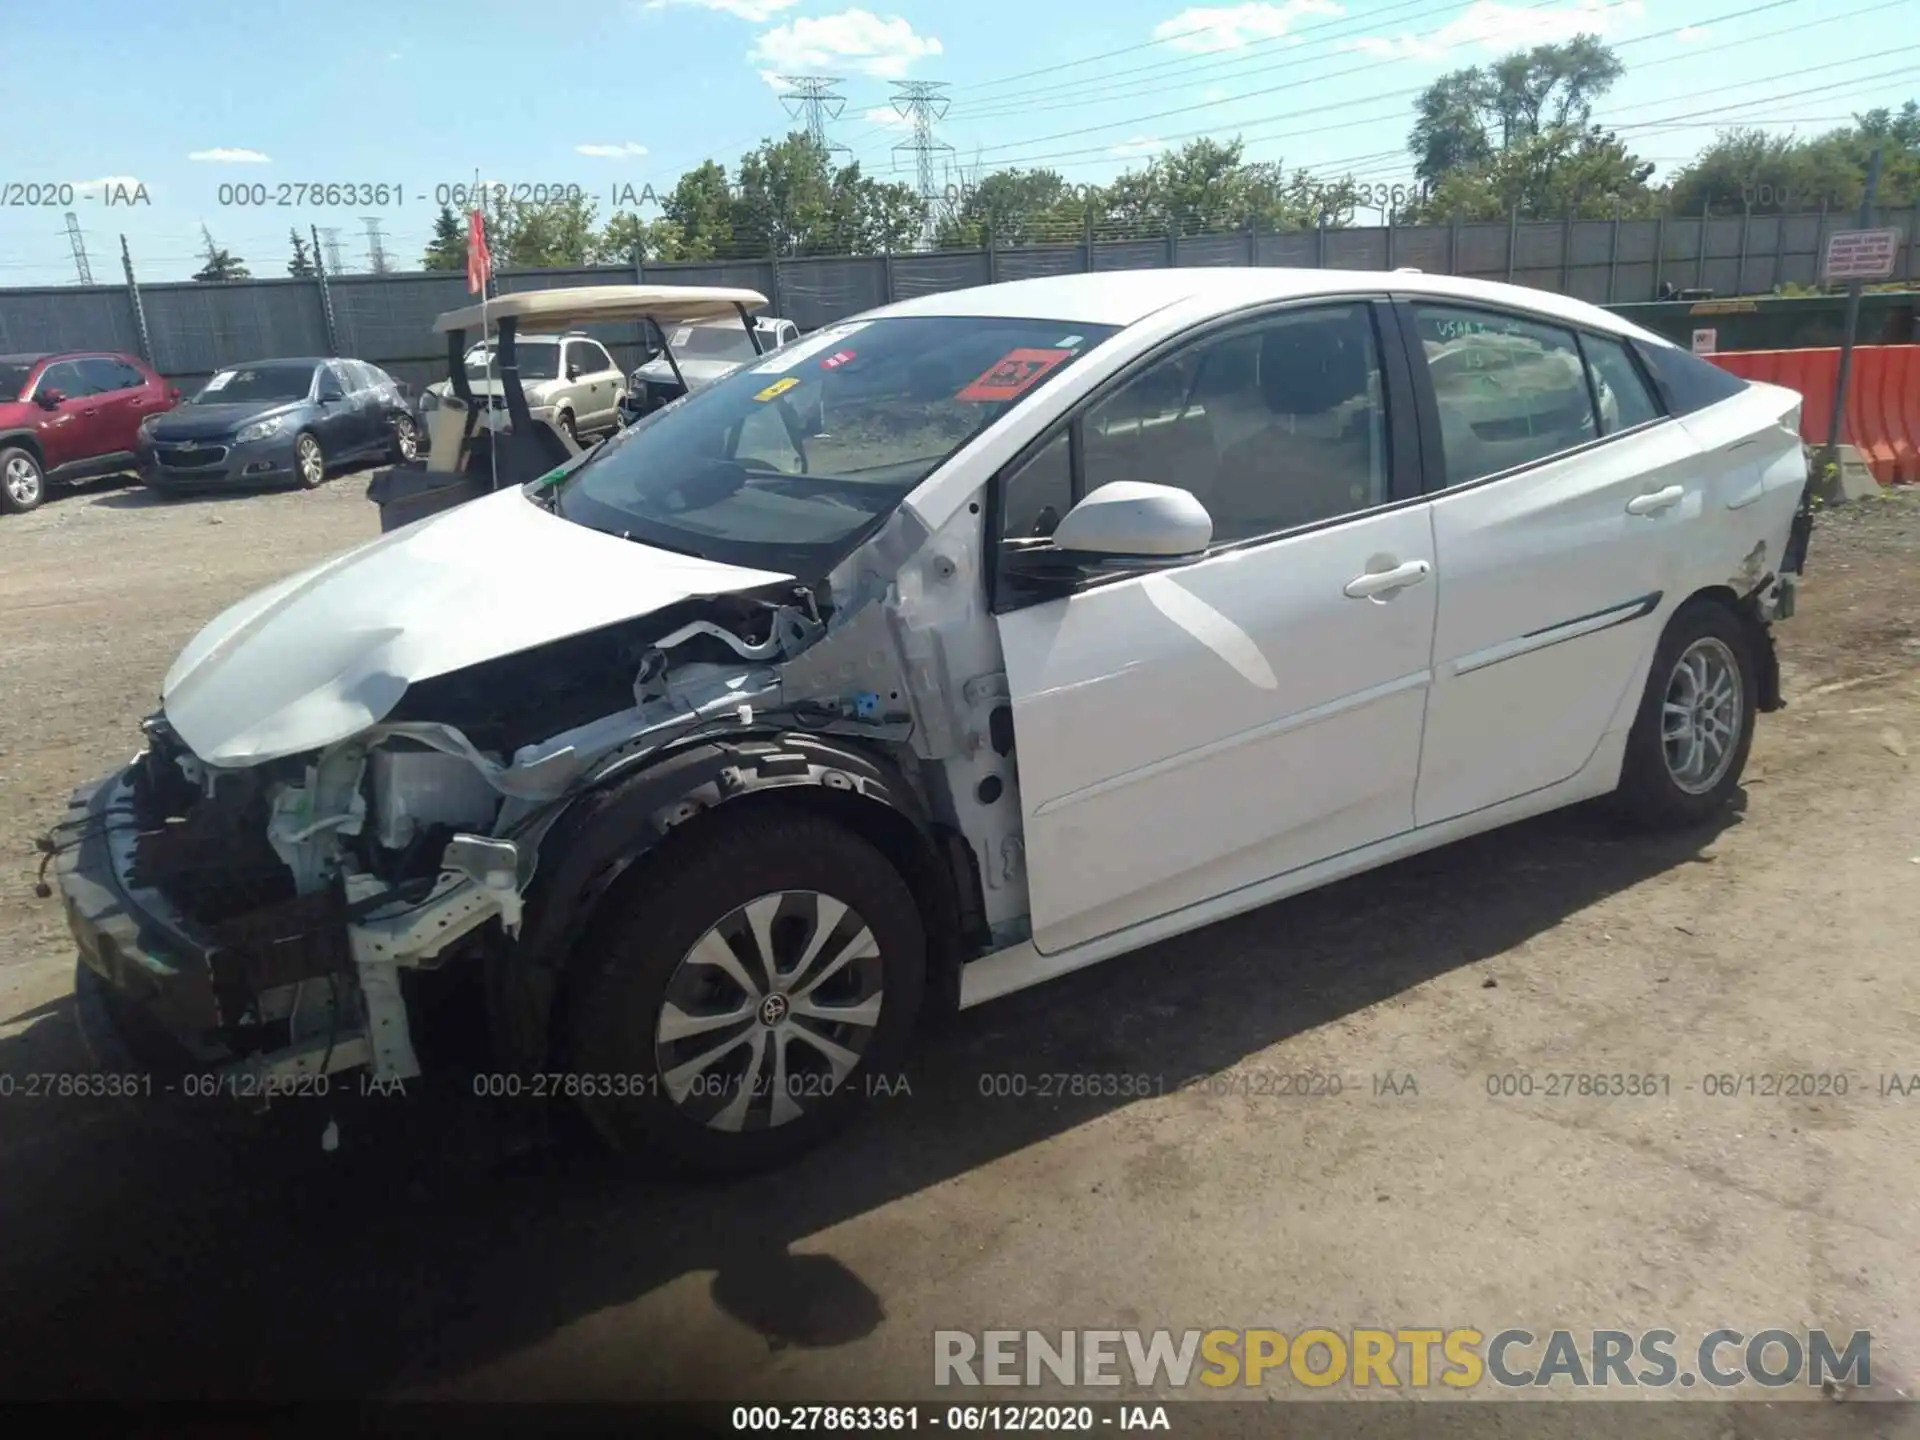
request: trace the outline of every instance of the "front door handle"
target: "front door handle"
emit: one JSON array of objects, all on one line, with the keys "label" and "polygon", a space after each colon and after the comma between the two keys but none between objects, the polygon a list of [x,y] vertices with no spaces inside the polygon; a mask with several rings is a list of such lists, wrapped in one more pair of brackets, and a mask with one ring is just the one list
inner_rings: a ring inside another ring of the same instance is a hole
[{"label": "front door handle", "polygon": [[1651,493],[1640,495],[1629,501],[1626,507],[1628,513],[1637,516],[1647,516],[1660,513],[1679,503],[1685,496],[1684,486],[1676,484]]},{"label": "front door handle", "polygon": [[1426,580],[1431,572],[1431,565],[1426,560],[1413,560],[1383,571],[1364,574],[1347,583],[1342,592],[1349,598],[1364,599],[1380,599]]}]

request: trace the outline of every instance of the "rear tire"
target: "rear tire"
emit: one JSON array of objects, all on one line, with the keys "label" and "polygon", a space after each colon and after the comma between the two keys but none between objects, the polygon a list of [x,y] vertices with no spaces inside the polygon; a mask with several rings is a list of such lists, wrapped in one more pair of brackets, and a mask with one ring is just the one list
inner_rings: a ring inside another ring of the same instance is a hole
[{"label": "rear tire", "polygon": [[23,514],[38,508],[45,501],[46,481],[41,464],[30,451],[20,447],[0,448],[0,512]]},{"label": "rear tire", "polygon": [[416,459],[419,451],[419,438],[418,429],[411,416],[399,415],[392,420],[393,438],[391,454],[396,462],[406,464]]},{"label": "rear tire", "polygon": [[[618,1151],[643,1152],[686,1171],[736,1173],[783,1164],[850,1123],[872,1092],[896,1073],[925,990],[926,942],[921,913],[901,875],[877,848],[833,822],[801,811],[782,809],[715,816],[639,873],[635,884],[610,896],[579,953],[590,967],[577,975],[568,1004],[569,1054],[586,1117]],[[760,956],[771,954],[771,984]]]},{"label": "rear tire", "polygon": [[1676,612],[1656,650],[1641,704],[1628,740],[1620,785],[1613,798],[1616,810],[1642,829],[1667,831],[1687,829],[1705,823],[1729,803],[1738,787],[1752,745],[1758,687],[1746,623],[1722,602],[1695,599]]},{"label": "rear tire", "polygon": [[556,425],[567,438],[571,442],[577,447],[579,443],[579,436],[575,419],[571,412],[562,410],[556,418]]}]

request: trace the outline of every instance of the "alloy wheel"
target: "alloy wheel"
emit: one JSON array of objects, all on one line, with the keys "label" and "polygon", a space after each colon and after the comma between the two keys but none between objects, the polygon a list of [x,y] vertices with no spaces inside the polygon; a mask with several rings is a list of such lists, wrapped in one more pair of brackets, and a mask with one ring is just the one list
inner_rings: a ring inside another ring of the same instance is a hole
[{"label": "alloy wheel", "polygon": [[832,1097],[859,1064],[877,1032],[883,1001],[883,959],[866,922],[844,902],[814,890],[769,893],[738,906],[707,931],[682,958],[667,982],[654,1035],[661,1092],[689,1121],[722,1131],[764,1130],[786,1124]]},{"label": "alloy wheel", "polygon": [[1681,654],[1669,676],[1661,710],[1661,739],[1668,772],[1678,789],[1697,796],[1714,788],[1724,777],[1738,749],[1744,717],[1743,686],[1739,662],[1726,642],[1714,636],[1700,637]]},{"label": "alloy wheel", "polygon": [[8,461],[4,476],[4,481],[8,494],[18,506],[27,507],[37,504],[42,494],[43,479],[32,461],[21,455],[16,455]]},{"label": "alloy wheel", "polygon": [[396,449],[401,459],[405,461],[410,461],[416,458],[418,449],[418,437],[414,422],[408,417],[402,416],[395,419],[394,426]]},{"label": "alloy wheel", "polygon": [[303,435],[296,442],[296,463],[301,480],[309,487],[318,485],[324,477],[324,461],[318,444],[312,437]]}]

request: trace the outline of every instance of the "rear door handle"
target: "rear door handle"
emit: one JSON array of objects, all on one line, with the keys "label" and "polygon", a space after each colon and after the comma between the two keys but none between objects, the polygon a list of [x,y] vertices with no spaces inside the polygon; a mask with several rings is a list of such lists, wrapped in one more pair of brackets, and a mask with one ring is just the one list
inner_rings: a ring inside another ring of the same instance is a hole
[{"label": "rear door handle", "polygon": [[1629,501],[1626,507],[1628,513],[1637,516],[1646,516],[1660,513],[1679,503],[1685,496],[1685,486],[1676,484],[1651,493],[1640,495]]},{"label": "rear door handle", "polygon": [[1426,560],[1413,560],[1384,571],[1364,574],[1348,582],[1342,591],[1347,597],[1359,599],[1379,599],[1426,580],[1431,572],[1431,565]]}]

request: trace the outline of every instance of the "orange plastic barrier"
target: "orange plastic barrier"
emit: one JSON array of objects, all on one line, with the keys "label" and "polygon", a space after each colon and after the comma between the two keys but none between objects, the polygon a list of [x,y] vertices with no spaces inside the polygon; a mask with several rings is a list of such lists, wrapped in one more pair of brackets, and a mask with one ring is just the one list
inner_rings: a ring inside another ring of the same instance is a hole
[{"label": "orange plastic barrier", "polygon": [[[1920,345],[1856,346],[1840,440],[1857,448],[1879,484],[1920,483]],[[1828,438],[1840,352],[1837,348],[1732,352],[1705,356],[1732,374],[1797,390],[1803,397],[1801,436],[1808,443],[1820,447]]]}]

